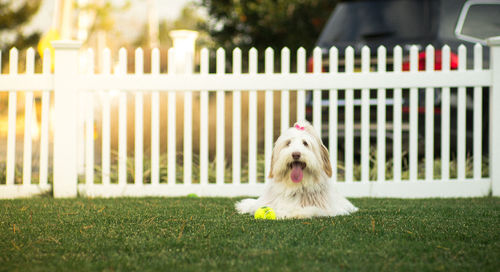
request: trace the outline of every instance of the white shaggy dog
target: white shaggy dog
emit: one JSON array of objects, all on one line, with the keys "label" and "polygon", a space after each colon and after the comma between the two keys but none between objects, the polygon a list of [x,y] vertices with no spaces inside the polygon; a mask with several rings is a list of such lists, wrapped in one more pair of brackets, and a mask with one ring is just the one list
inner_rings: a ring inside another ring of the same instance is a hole
[{"label": "white shaggy dog", "polygon": [[245,199],[235,204],[239,213],[254,214],[259,207],[266,206],[273,208],[278,219],[289,218],[306,218],[322,216],[346,215],[359,210],[337,192],[329,179],[332,175],[332,169],[327,148],[323,145],[320,137],[311,125],[307,122],[299,122],[287,130],[277,139],[273,151],[269,176],[272,180],[267,185],[264,194],[257,199]]}]

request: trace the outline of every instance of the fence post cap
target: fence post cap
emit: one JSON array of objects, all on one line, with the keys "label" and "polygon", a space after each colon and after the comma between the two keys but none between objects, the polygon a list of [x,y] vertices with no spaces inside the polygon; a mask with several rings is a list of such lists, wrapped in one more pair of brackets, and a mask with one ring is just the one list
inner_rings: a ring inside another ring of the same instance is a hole
[{"label": "fence post cap", "polygon": [[500,45],[500,36],[494,36],[496,37],[491,37],[487,39],[487,44],[490,46],[496,46]]},{"label": "fence post cap", "polygon": [[82,43],[81,41],[71,40],[57,40],[52,42],[51,41],[52,46],[56,49],[78,49],[81,47]]},{"label": "fence post cap", "polygon": [[198,31],[183,29],[177,29],[169,32],[169,34],[172,38],[173,39],[179,38],[184,39],[196,39],[198,36]]}]

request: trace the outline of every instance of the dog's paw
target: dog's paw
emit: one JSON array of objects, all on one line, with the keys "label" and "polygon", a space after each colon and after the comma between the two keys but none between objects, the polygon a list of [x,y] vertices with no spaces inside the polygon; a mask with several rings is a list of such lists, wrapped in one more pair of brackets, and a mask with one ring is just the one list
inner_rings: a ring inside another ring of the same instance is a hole
[{"label": "dog's paw", "polygon": [[304,207],[296,209],[285,211],[279,214],[283,214],[284,219],[285,218],[292,219],[306,219],[314,217],[319,217],[328,216],[328,215],[327,211],[321,208],[316,207],[312,206],[307,206],[309,207]]},{"label": "dog's paw", "polygon": [[337,208],[332,210],[331,212],[331,216],[342,216],[349,215],[358,211],[358,208],[349,203],[351,205],[348,205],[344,207],[337,207]]},{"label": "dog's paw", "polygon": [[292,214],[288,216],[284,216],[283,218],[290,219],[308,219],[312,217],[313,216],[309,216],[304,214]]},{"label": "dog's paw", "polygon": [[349,210],[350,213],[354,213],[358,211],[360,209],[354,206],[352,206]]},{"label": "dog's paw", "polygon": [[238,213],[243,214],[247,213],[249,214],[253,214],[257,208],[257,199],[243,199],[235,204],[235,207],[238,212]]}]

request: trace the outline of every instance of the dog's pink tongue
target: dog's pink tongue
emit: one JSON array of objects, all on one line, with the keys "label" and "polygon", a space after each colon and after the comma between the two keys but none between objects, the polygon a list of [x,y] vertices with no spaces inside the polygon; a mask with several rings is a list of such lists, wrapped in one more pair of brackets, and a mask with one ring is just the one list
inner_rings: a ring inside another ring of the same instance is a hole
[{"label": "dog's pink tongue", "polygon": [[300,182],[303,178],[303,171],[300,165],[301,164],[294,164],[292,168],[291,175],[291,180],[296,183]]}]

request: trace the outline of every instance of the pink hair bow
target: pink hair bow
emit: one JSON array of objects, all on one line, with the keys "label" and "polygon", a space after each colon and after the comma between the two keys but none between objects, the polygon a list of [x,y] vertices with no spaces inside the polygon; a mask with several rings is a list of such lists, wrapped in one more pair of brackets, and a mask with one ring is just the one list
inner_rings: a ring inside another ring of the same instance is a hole
[{"label": "pink hair bow", "polygon": [[303,127],[298,124],[296,124],[295,127],[296,129],[301,130],[305,130],[305,127]]}]

